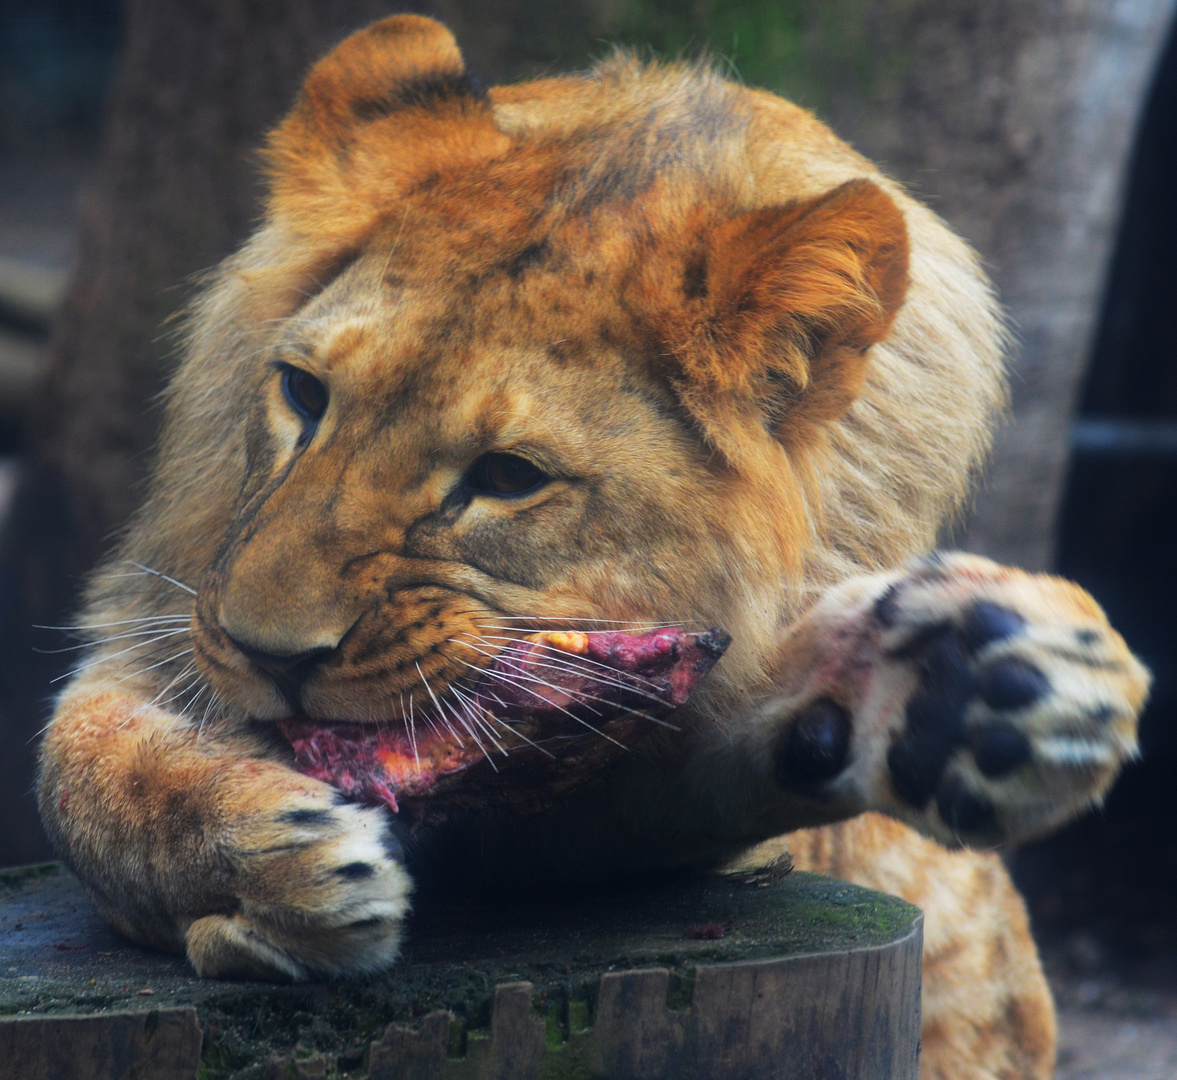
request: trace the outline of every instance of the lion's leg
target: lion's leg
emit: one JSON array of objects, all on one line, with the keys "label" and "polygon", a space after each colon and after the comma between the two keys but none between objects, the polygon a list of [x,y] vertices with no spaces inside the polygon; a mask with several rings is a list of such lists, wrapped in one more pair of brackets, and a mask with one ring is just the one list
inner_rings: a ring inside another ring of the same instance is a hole
[{"label": "lion's leg", "polygon": [[185,950],[200,975],[301,979],[315,973],[344,973],[384,967],[395,958],[411,885],[383,811],[343,804],[329,786],[305,777],[282,764],[206,735],[182,720],[127,693],[102,690],[97,675],[80,678],[62,700],[42,746],[39,794],[43,820],[57,849],[88,886],[103,917],[132,939],[157,948]]},{"label": "lion's leg", "polygon": [[847,823],[790,834],[754,849],[741,863],[760,864],[788,849],[798,869],[822,873],[903,897],[922,908],[925,914],[923,975],[921,1080],[1047,1080],[1053,1073],[1056,1030],[1053,1004],[1029,930],[1024,906],[998,856],[966,850],[951,852],[893,820],[875,815],[864,815]]},{"label": "lion's leg", "polygon": [[903,571],[852,580],[830,591],[795,625],[782,646],[777,683],[785,692],[766,704],[744,732],[742,745],[766,776],[760,789],[767,802],[780,801],[778,824],[831,820],[870,809],[885,812],[948,844],[1006,845],[1050,829],[1103,795],[1122,764],[1136,753],[1136,720],[1147,694],[1148,676],[1086,592],[1061,579],[1008,569],[976,556],[953,554],[929,558]]}]

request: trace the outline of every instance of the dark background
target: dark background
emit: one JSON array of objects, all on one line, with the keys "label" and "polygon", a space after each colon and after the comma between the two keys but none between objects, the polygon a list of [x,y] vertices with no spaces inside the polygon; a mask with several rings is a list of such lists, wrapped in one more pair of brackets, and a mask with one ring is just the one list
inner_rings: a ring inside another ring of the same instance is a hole
[{"label": "dark background", "polygon": [[[1152,670],[1155,681],[1141,730],[1142,760],[1126,769],[1103,808],[1046,841],[1020,851],[1014,861],[1017,881],[1028,897],[1041,930],[1060,934],[1084,929],[1160,979],[1177,979],[1177,618],[1177,453],[1125,453],[1108,455],[1079,453],[1073,458],[1065,492],[1055,566],[1057,572],[1082,584],[1103,604],[1111,620]],[[1080,416],[1177,423],[1177,172],[1177,40],[1169,40],[1154,79],[1136,143],[1119,232],[1080,406]]]},{"label": "dark background", "polygon": [[[1177,968],[1177,634],[1177,572],[1172,539],[1177,528],[1177,455],[1148,445],[1084,451],[1070,458],[1053,558],[1055,570],[1089,588],[1156,677],[1143,728],[1143,759],[1127,769],[1104,807],[1059,834],[1016,853],[1011,860],[1043,941],[1060,943],[1076,966],[1098,968],[1113,961],[1141,979],[1173,982]],[[123,12],[114,0],[0,0],[0,254],[64,272],[69,266],[79,211],[97,169],[104,112],[123,39]],[[1177,43],[1170,41],[1153,75],[1132,155],[1120,222],[1082,388],[1078,417],[1177,424],[1177,199]],[[813,48],[827,48],[870,69],[869,40],[849,22],[792,23],[751,4],[711,4],[704,13],[665,0],[628,6],[605,21],[590,4],[505,6],[485,33],[461,33],[473,17],[458,4],[448,13],[475,65],[494,78],[585,64],[587,53],[604,51],[596,31],[674,53],[708,44],[733,60],[745,80],[785,90],[835,121],[847,111],[827,66],[812,60]],[[52,676],[63,668],[61,656],[31,651],[60,644],[47,630],[33,642],[12,631],[26,609],[14,599],[29,592],[30,581],[0,554],[0,636],[7,644],[0,676],[0,715],[45,714]],[[18,806],[0,839],[0,864],[48,856],[31,823],[30,773],[33,744],[9,722],[1,748],[0,779]],[[22,456],[43,435],[36,388],[0,404],[0,498],[9,503]],[[38,319],[0,305],[0,343],[43,359],[49,330]],[[47,606],[66,609],[88,555],[62,554],[60,578],[43,585]],[[27,487],[10,512],[39,515],[41,543],[51,545],[55,490],[50,477],[32,502]],[[169,284],[169,307],[177,307],[190,287],[182,278]],[[129,482],[120,495],[129,505],[136,497]],[[244,158],[234,167],[249,175],[254,165]],[[288,93],[279,86],[272,99],[284,102]],[[261,114],[258,130],[275,117]]]}]

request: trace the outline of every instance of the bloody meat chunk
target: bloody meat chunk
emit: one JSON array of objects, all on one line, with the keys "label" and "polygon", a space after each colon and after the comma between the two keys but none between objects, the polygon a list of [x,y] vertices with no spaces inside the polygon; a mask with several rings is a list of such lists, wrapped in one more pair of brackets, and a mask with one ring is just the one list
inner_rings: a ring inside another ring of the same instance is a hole
[{"label": "bloody meat chunk", "polygon": [[727,648],[731,638],[719,629],[696,635],[673,627],[643,633],[616,631],[536,633],[511,642],[495,657],[473,689],[407,721],[362,725],[316,721],[295,717],[277,723],[293,747],[299,771],[332,784],[350,798],[408,810],[416,821],[443,816],[452,809],[508,805],[524,810],[540,810],[559,794],[591,777],[599,768],[663,723],[661,718],[684,703]]}]

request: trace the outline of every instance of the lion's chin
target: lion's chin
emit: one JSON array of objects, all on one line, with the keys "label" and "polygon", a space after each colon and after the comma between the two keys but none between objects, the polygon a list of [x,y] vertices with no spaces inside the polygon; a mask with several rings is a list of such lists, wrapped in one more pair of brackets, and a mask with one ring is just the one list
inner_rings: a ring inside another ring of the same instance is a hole
[{"label": "lion's chin", "polygon": [[542,811],[570,789],[592,778],[605,764],[658,728],[673,727],[663,717],[685,703],[725,651],[731,638],[720,629],[695,634],[671,626],[648,632],[602,631],[541,632],[514,640],[494,658],[473,687],[443,695],[430,710],[385,723],[331,722],[296,716],[276,722],[293,747],[298,770],[335,786],[347,799],[385,805],[396,812],[406,808],[416,822],[447,816],[453,810],[506,805],[525,812]]}]

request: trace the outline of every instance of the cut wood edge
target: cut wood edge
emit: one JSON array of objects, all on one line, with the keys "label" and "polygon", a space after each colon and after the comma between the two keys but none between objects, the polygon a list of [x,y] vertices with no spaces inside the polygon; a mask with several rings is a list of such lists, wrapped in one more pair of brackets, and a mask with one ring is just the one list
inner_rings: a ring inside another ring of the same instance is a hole
[{"label": "cut wood edge", "polygon": [[[581,1026],[562,1005],[537,999],[532,982],[500,983],[495,989],[489,1031],[470,1031],[450,1011],[432,1011],[414,1025],[391,1024],[369,1050],[367,1080],[482,1080],[489,1077],[535,1080],[552,1075],[634,1080],[789,1080],[828,1075],[850,1080],[917,1080],[919,1072],[922,916],[901,936],[886,944],[834,952],[695,966],[689,978],[689,1004],[681,999],[683,977],[667,968],[645,968],[605,973],[599,981],[592,1024]],[[336,1062],[320,1054],[307,1058],[273,1057],[270,1077],[329,1075]]]},{"label": "cut wood edge", "polygon": [[196,1080],[200,1063],[203,1036],[195,1007],[96,1014],[0,1017],[0,1075],[29,1080],[110,1080],[133,1077],[137,1080]]}]

